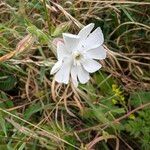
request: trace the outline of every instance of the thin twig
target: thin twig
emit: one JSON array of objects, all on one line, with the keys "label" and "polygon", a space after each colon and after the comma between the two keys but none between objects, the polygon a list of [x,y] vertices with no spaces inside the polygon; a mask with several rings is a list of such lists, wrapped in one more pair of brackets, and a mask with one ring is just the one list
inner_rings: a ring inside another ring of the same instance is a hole
[{"label": "thin twig", "polygon": [[[144,104],[140,106],[129,112],[123,116],[120,117],[111,122],[111,124],[114,124],[126,118],[132,114],[138,111],[139,110],[140,110],[146,107],[150,106],[150,103],[145,103],[147,104]],[[107,123],[99,125],[98,125],[84,129],[83,129],[75,132],[80,133],[86,132],[92,130],[100,130],[98,129],[103,127],[106,128],[110,126],[110,122],[109,124]]]}]

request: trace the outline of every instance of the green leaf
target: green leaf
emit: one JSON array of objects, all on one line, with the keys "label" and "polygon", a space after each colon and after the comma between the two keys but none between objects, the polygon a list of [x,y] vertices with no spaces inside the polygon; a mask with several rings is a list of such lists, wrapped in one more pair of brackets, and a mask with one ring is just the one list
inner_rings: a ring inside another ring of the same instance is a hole
[{"label": "green leaf", "polygon": [[127,10],[126,8],[121,5],[120,6],[120,7],[128,18],[131,22],[134,22],[133,18],[131,16]]},{"label": "green leaf", "polygon": [[112,109],[111,112],[114,113],[120,114],[125,113],[125,109],[123,108],[115,108],[117,109]]},{"label": "green leaf", "polygon": [[48,35],[41,30],[36,27],[37,26],[32,25],[30,26],[28,26],[27,29],[30,33],[38,38],[40,42],[44,44],[45,43],[49,42],[50,38]]},{"label": "green leaf", "polygon": [[68,22],[66,23],[62,23],[56,27],[52,34],[52,36],[54,36],[55,37],[60,35],[67,30],[69,25],[68,26]]},{"label": "green leaf", "polygon": [[6,137],[7,137],[7,132],[5,120],[1,111],[0,112],[0,125]]},{"label": "green leaf", "polygon": [[150,99],[150,92],[135,92],[137,93],[132,93],[130,97],[131,105],[134,105],[132,106],[137,107],[144,103],[148,102]]},{"label": "green leaf", "polygon": [[17,82],[17,80],[15,76],[13,75],[9,75],[2,73],[0,73],[0,90],[7,91],[8,91],[14,88]]},{"label": "green leaf", "polygon": [[6,101],[1,101],[0,104],[0,108],[12,108],[14,106],[13,101],[9,99],[5,92],[1,91],[0,92],[0,98],[4,99]]},{"label": "green leaf", "polygon": [[19,150],[23,150],[25,148],[26,144],[27,143],[23,143],[18,149]]},{"label": "green leaf", "polygon": [[112,87],[111,89],[112,85],[113,83],[114,85],[115,81],[111,76],[107,76],[106,74],[102,72],[99,72],[95,74],[94,77],[98,88],[100,88],[100,91],[105,94],[109,94],[112,93]]},{"label": "green leaf", "polygon": [[36,103],[34,104],[29,106],[25,111],[24,115],[25,119],[29,119],[33,114],[41,110],[42,108],[41,104],[40,103]]}]

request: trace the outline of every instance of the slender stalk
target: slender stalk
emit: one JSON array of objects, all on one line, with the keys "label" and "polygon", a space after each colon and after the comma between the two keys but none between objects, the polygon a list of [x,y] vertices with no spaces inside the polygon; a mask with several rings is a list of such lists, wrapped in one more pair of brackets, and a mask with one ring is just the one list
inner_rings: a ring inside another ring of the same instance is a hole
[{"label": "slender stalk", "polygon": [[16,116],[16,115],[11,113],[4,109],[0,108],[0,113],[2,111],[3,112],[19,120],[20,120],[25,123],[43,132],[45,136],[50,137],[48,138],[53,138],[57,140],[61,141],[73,147],[74,147],[74,148],[79,150],[79,148],[77,147],[65,140],[52,133],[47,131],[40,127],[38,127],[38,126],[31,123],[23,119],[18,116]]},{"label": "slender stalk", "polygon": [[49,34],[51,35],[51,26],[50,19],[51,15],[49,15],[48,10],[46,4],[47,6],[46,1],[47,0],[43,0],[43,4],[45,9],[46,17],[48,25]]}]

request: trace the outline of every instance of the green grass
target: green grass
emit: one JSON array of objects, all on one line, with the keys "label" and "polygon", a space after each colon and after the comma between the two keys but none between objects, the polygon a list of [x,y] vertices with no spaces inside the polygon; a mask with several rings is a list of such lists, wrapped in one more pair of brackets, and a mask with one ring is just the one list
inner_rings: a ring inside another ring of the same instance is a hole
[{"label": "green grass", "polygon": [[[5,150],[25,150],[29,149],[34,150],[73,150],[77,149],[84,150],[90,150],[129,149],[146,150],[150,149],[150,138],[149,134],[150,128],[150,113],[149,109],[150,103],[150,54],[149,50],[150,40],[150,3],[147,1],[125,1],[75,0],[71,2],[63,0],[59,1],[38,0],[5,0],[0,3],[0,102],[0,149]],[[91,75],[91,80],[85,85],[79,85],[78,89],[74,88],[72,84],[62,85],[54,82],[53,76],[50,75],[50,71],[56,60],[56,53],[53,41],[56,38],[61,36],[63,32],[77,33],[82,27],[90,22],[94,22],[97,27],[101,27],[105,37],[105,47],[107,50],[107,58],[102,62],[103,68],[99,71]]]}]

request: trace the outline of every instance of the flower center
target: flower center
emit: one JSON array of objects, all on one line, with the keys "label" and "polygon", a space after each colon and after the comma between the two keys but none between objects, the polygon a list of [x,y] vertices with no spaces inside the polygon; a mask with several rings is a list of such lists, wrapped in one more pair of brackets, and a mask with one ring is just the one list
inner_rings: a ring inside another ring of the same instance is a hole
[{"label": "flower center", "polygon": [[75,51],[72,53],[74,65],[81,65],[81,61],[83,57],[82,53],[78,51]]},{"label": "flower center", "polygon": [[74,59],[78,61],[79,60],[81,60],[82,56],[83,55],[79,52],[77,51],[76,50],[73,54]]}]

